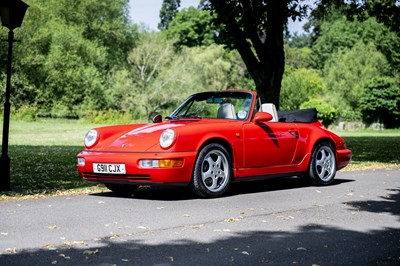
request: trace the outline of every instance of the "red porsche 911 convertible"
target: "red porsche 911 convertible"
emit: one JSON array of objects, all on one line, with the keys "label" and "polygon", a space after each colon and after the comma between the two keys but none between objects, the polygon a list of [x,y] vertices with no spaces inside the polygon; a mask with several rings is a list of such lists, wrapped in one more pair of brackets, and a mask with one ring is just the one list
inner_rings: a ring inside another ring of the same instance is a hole
[{"label": "red porsche 911 convertible", "polygon": [[85,150],[77,155],[78,164],[77,168],[84,180],[104,183],[107,188],[119,194],[130,194],[141,185],[187,185],[198,197],[209,198],[222,196],[227,190],[231,182],[286,176],[299,176],[307,178],[315,185],[328,185],[332,183],[337,171],[350,163],[352,152],[346,148],[345,140],[326,129],[317,120],[317,111],[312,109],[278,112],[273,104],[263,103],[254,91],[228,90],[198,93],[191,96],[168,117],[163,122],[159,115],[151,124],[137,124],[102,127],[90,130],[85,137]]}]

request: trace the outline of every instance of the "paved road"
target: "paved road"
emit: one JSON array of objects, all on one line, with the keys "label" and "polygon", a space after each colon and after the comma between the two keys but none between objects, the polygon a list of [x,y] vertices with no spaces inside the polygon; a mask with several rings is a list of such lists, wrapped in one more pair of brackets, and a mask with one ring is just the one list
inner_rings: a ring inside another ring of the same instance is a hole
[{"label": "paved road", "polygon": [[106,193],[78,196],[49,198],[15,202],[0,202],[0,265],[311,265],[400,265],[400,170],[358,172],[339,172],[335,184],[328,187],[305,186],[297,179],[283,179],[258,182],[234,184],[227,197],[217,199],[205,200],[195,198],[185,190],[172,188],[139,191],[134,198],[120,198],[111,193]]}]

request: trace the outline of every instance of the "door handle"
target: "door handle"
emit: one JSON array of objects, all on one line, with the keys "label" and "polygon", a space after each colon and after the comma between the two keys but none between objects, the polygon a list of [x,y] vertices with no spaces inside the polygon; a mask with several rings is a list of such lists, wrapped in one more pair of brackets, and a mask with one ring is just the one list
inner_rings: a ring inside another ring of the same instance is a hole
[{"label": "door handle", "polygon": [[296,138],[300,137],[299,136],[298,130],[294,129],[291,129],[287,132],[290,132],[288,133],[292,135]]}]

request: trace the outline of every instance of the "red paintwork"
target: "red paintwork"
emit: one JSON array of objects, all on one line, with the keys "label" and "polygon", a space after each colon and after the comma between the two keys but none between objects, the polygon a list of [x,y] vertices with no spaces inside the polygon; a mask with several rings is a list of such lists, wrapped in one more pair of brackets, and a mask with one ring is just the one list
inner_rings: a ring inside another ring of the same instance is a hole
[{"label": "red paintwork", "polygon": [[[168,183],[177,183],[190,184],[197,154],[206,143],[213,142],[223,143],[232,154],[234,179],[245,179],[249,177],[264,177],[270,175],[306,173],[315,143],[323,139],[331,141],[335,148],[336,153],[337,169],[345,167],[349,162],[352,156],[351,151],[345,148],[344,140],[324,128],[321,123],[300,123],[268,122],[256,123],[251,120],[251,114],[247,120],[201,119],[170,120],[159,123],[135,125],[124,125],[96,128],[100,135],[99,140],[91,149],[87,148],[76,156],[85,159],[85,166],[77,166],[78,170],[83,178],[88,181],[145,184]],[[163,159],[184,158],[184,166],[179,168],[157,168],[143,169],[138,166],[140,159]],[[93,175],[92,163],[125,163],[127,176],[114,175]],[[175,143],[168,149],[161,148],[159,144],[159,136],[167,128],[173,128],[177,135]],[[256,97],[254,97],[252,106],[254,106]],[[256,113],[263,115],[268,113]]]}]

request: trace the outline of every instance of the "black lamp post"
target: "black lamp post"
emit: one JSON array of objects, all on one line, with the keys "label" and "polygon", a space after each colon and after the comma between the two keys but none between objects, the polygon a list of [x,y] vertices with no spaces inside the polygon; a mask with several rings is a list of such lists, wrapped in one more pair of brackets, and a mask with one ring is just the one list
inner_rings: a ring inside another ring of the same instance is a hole
[{"label": "black lamp post", "polygon": [[10,110],[11,75],[12,65],[12,48],[14,40],[14,35],[13,30],[21,25],[27,9],[29,6],[25,3],[20,0],[1,0],[0,5],[0,13],[2,24],[5,28],[6,26],[9,30],[8,37],[8,51],[7,70],[6,91],[4,107],[3,133],[2,144],[2,153],[0,159],[0,191],[7,191],[11,189],[10,184],[10,159],[8,155],[9,124]]}]

